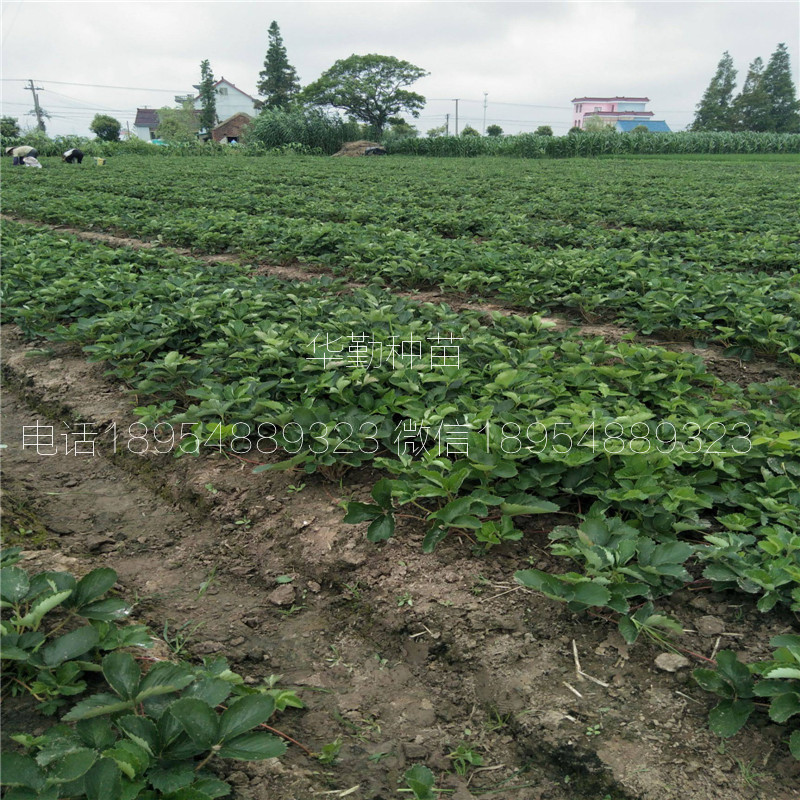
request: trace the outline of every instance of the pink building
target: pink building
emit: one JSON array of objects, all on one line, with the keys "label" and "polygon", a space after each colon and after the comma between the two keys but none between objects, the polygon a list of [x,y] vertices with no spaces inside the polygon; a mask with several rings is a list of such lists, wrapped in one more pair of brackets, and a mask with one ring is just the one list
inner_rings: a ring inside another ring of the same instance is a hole
[{"label": "pink building", "polygon": [[599,118],[604,122],[614,125],[619,121],[632,120],[646,122],[653,117],[653,112],[644,109],[650,99],[646,97],[581,97],[571,100],[574,105],[573,126],[585,129],[586,120],[595,117]]}]

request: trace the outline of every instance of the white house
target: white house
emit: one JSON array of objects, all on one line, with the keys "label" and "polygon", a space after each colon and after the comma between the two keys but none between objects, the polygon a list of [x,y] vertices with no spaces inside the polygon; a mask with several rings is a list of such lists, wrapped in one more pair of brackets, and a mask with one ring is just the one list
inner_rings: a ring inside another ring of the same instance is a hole
[{"label": "white house", "polygon": [[[223,77],[214,84],[216,91],[216,111],[218,120],[226,120],[239,113],[244,113],[254,117],[257,111],[257,100],[234,85]],[[199,110],[203,109],[199,94],[193,98],[194,109]],[[199,90],[199,86],[195,84],[194,88]]]}]

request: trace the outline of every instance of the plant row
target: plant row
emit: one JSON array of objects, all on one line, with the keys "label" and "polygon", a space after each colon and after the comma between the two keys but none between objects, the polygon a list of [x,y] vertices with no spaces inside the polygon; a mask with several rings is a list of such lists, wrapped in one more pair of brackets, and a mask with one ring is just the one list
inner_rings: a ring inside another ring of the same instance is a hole
[{"label": "plant row", "polygon": [[[517,176],[503,188],[508,171],[490,166],[460,175],[463,192],[442,191],[448,173],[413,167],[403,172],[416,183],[397,192],[385,183],[398,180],[397,167],[360,170],[356,177],[336,166],[328,176],[327,198],[308,200],[308,187],[319,177],[285,161],[269,174],[253,175],[227,160],[214,170],[203,162],[151,164],[146,177],[128,165],[109,179],[84,171],[78,180],[64,168],[32,179],[15,173],[6,182],[6,208],[20,214],[64,224],[115,229],[215,253],[234,248],[251,257],[289,262],[296,259],[368,279],[409,287],[439,287],[452,291],[496,295],[537,311],[566,308],[584,316],[618,321],[646,334],[655,333],[720,342],[745,359],[755,351],[796,359],[800,343],[798,245],[789,225],[797,199],[794,170],[757,165],[744,177],[737,170],[689,176],[685,164],[649,167],[663,195],[649,208],[602,199],[607,187],[578,190],[583,179],[607,180],[615,174],[606,164],[584,163],[551,187],[543,175]],[[647,196],[628,172],[616,164],[618,189],[633,198]],[[694,207],[700,179],[716,178],[714,201]],[[224,175],[237,183],[237,191],[220,193]],[[742,232],[748,218],[754,232]]]},{"label": "plant row", "polygon": [[182,661],[158,661],[143,654],[154,642],[145,626],[125,624],[132,607],[111,593],[118,577],[112,568],[97,568],[78,580],[69,572],[44,571],[32,575],[19,565],[20,547],[0,553],[0,638],[4,689],[11,694],[27,695],[40,700],[38,710],[47,716],[62,710],[61,722],[50,726],[42,734],[14,733],[7,737],[23,749],[3,751],[0,778],[7,800],[56,800],[60,798],[85,798],[89,800],[204,800],[230,795],[231,787],[207,768],[212,759],[261,760],[279,756],[286,751],[286,743],[263,726],[286,706],[303,707],[295,693],[275,688],[276,675],[259,686],[246,686],[242,677],[230,670],[223,658],[206,659],[201,666]]}]

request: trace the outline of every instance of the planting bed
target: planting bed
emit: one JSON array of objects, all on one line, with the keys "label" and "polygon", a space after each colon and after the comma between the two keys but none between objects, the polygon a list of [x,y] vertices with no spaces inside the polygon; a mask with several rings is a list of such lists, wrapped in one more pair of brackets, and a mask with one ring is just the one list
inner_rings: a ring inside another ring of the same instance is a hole
[{"label": "planting bed", "polygon": [[[5,222],[4,536],[31,550],[32,562],[81,574],[101,564],[113,567],[136,618],[191,656],[225,655],[238,672],[256,679],[279,673],[307,706],[280,716],[281,730],[316,752],[339,737],[338,760],[324,764],[293,745],[282,759],[215,767],[241,798],[396,797],[411,764],[427,764],[446,798],[794,798],[800,770],[787,745],[797,723],[775,724],[759,708],[740,736],[722,740],[707,728],[714,701],[690,676],[728,649],[750,664],[771,659],[770,638],[796,634],[800,592],[800,392],[797,375],[799,277],[790,209],[798,203],[794,163],[732,165],[621,162],[507,165],[396,161],[334,163],[302,159],[147,162],[130,159],[105,171],[50,169],[6,176],[6,211],[44,221],[152,238],[207,253],[197,259],[131,238],[112,247],[62,231]],[[377,341],[461,342],[458,364],[383,359],[357,364],[333,345],[361,331]],[[22,441],[22,428],[38,422],[61,436],[85,422],[98,432],[95,455],[39,455]],[[398,436],[410,420],[427,429],[451,425],[466,437],[420,446],[419,435]],[[30,706],[14,698],[5,728],[24,722]],[[656,188],[642,211],[641,171]],[[404,293],[364,284],[377,275]],[[321,201],[315,187],[324,179],[332,197]],[[345,277],[307,276],[310,266]],[[480,758],[459,765],[458,748]],[[602,180],[630,196],[599,191]]]}]

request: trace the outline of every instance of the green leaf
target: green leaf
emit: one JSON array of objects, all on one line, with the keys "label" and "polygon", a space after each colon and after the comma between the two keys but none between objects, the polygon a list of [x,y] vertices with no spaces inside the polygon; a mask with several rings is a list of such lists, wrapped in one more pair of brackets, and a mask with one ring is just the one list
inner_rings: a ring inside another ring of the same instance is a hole
[{"label": "green leaf", "polygon": [[153,721],[144,717],[133,715],[118,718],[115,722],[116,726],[127,736],[138,745],[148,752],[149,756],[153,756],[160,750],[160,739],[156,725]]},{"label": "green leaf", "polygon": [[416,800],[436,800],[433,792],[434,780],[434,775],[428,767],[417,763],[405,772],[403,777],[407,785],[412,791]]},{"label": "green leaf", "polygon": [[692,673],[694,680],[705,690],[730,699],[734,693],[730,686],[720,675],[717,671],[705,668],[697,668]]},{"label": "green leaf", "polygon": [[219,730],[219,738],[223,741],[229,740],[251,730],[257,726],[268,721],[274,712],[275,706],[273,698],[268,695],[249,695],[234,701],[222,715]]},{"label": "green leaf", "polygon": [[717,654],[716,659],[719,671],[721,675],[729,680],[737,696],[741,698],[749,698],[753,696],[753,678],[747,666],[740,662],[737,656],[733,651],[724,650]]},{"label": "green leaf", "polygon": [[434,552],[437,546],[447,537],[448,533],[447,529],[441,527],[434,524],[427,532],[423,540],[422,547],[422,551],[425,553],[430,553]]},{"label": "green leaf", "polygon": [[74,659],[86,653],[98,644],[99,635],[96,629],[90,626],[84,626],[62,636],[50,642],[42,648],[41,652],[44,663],[50,667],[55,667],[66,661]]},{"label": "green leaf", "polygon": [[784,679],[800,679],[800,669],[792,667],[778,667],[767,670],[764,674],[766,678],[775,679],[781,678]]},{"label": "green leaf", "polygon": [[791,754],[796,759],[800,761],[800,730],[795,730],[791,735],[789,741],[789,746]]},{"label": "green leaf", "polygon": [[136,698],[137,703],[152,697],[179,691],[195,680],[195,675],[187,666],[177,665],[161,661],[150,669],[141,681]]},{"label": "green leaf", "polygon": [[393,514],[385,514],[373,521],[369,526],[367,532],[367,539],[372,542],[377,542],[385,540],[389,538],[393,535],[395,527],[395,520]]},{"label": "green leaf", "polygon": [[725,738],[735,735],[744,725],[755,707],[751,700],[737,700],[727,699],[720,702],[709,714],[709,726],[714,733]]},{"label": "green leaf", "polygon": [[98,759],[87,773],[84,780],[85,790],[87,800],[115,800],[120,797],[122,789],[121,772],[115,761],[106,757]]},{"label": "green leaf", "polygon": [[23,755],[13,752],[3,752],[0,771],[0,783],[4,786],[16,786],[27,787],[37,791],[43,789],[45,785],[45,775],[32,757]]},{"label": "green leaf", "polygon": [[618,621],[618,628],[626,643],[633,644],[639,636],[640,628],[627,616],[621,616]]},{"label": "green leaf", "polygon": [[100,693],[92,696],[76,704],[61,720],[66,721],[77,721],[114,713],[133,708],[135,702],[120,700],[117,696],[107,693]]},{"label": "green leaf", "polygon": [[117,737],[112,728],[110,720],[106,718],[95,717],[90,719],[82,720],[76,724],[75,729],[80,738],[85,745],[100,750],[102,750],[113,745]]},{"label": "green leaf", "polygon": [[385,478],[378,481],[372,489],[371,495],[378,505],[383,509],[388,511],[392,509],[392,482]]},{"label": "green leaf", "polygon": [[112,588],[117,581],[117,574],[112,568],[99,568],[93,570],[79,580],[70,603],[74,608],[79,608],[100,597]]},{"label": "green leaf", "polygon": [[782,724],[792,717],[800,712],[800,694],[793,691],[789,691],[785,693],[774,697],[770,704],[769,715],[772,720],[777,723]]},{"label": "green leaf", "polygon": [[81,777],[90,769],[97,759],[97,753],[91,749],[85,748],[71,753],[56,761],[51,766],[48,777],[51,781],[59,783],[64,783],[75,780]]},{"label": "green leaf", "polygon": [[211,707],[214,708],[222,703],[230,696],[232,689],[232,685],[230,682],[216,678],[203,678],[187,688],[183,694],[184,697],[193,697],[202,700]]},{"label": "green leaf", "polygon": [[561,508],[554,503],[536,498],[532,498],[524,503],[514,503],[504,502],[499,506],[502,512],[511,516],[522,515],[532,515],[558,512]]},{"label": "green leaf", "polygon": [[205,748],[209,748],[218,743],[220,739],[218,715],[203,700],[186,697],[175,701],[169,707],[168,712],[180,723],[184,730],[194,743]]},{"label": "green leaf", "polygon": [[136,777],[144,774],[151,762],[150,758],[146,750],[131,740],[125,739],[120,739],[113,748],[106,750],[103,755],[113,759],[125,775],[132,780]]},{"label": "green leaf", "polygon": [[281,756],[287,749],[286,743],[281,739],[268,733],[255,732],[245,734],[229,741],[225,742],[217,754],[223,758],[231,758],[239,760],[259,760]]},{"label": "green leaf", "polygon": [[162,793],[169,793],[174,792],[193,783],[196,774],[193,767],[185,764],[177,764],[170,766],[166,766],[148,771],[147,777],[153,788]]},{"label": "green leaf", "polygon": [[204,793],[212,798],[224,797],[230,794],[231,788],[228,784],[223,781],[213,778],[202,778],[193,784],[194,788]]},{"label": "green leaf", "polygon": [[13,620],[13,625],[37,628],[46,614],[51,610],[59,605],[71,595],[72,590],[64,590],[38,600],[27,614],[22,618]]},{"label": "green leaf", "polygon": [[103,674],[109,684],[123,700],[130,700],[136,696],[141,674],[141,669],[131,654],[122,652],[113,652],[104,657],[102,663]]},{"label": "green leaf", "polygon": [[572,600],[589,606],[605,606],[609,601],[611,596],[609,590],[603,586],[592,582],[587,582],[576,585]]},{"label": "green leaf", "polygon": [[379,506],[357,502],[349,502],[347,508],[347,512],[344,518],[343,522],[349,524],[358,524],[366,521],[371,520],[383,515],[383,511]]},{"label": "green leaf", "polygon": [[130,613],[131,607],[122,600],[118,598],[108,598],[103,600],[99,600],[82,606],[75,611],[85,619],[104,621],[111,621],[121,619],[127,617]]},{"label": "green leaf", "polygon": [[21,568],[12,566],[0,569],[0,599],[11,604],[15,604],[22,600],[28,592],[30,587],[30,583],[28,573]]}]

